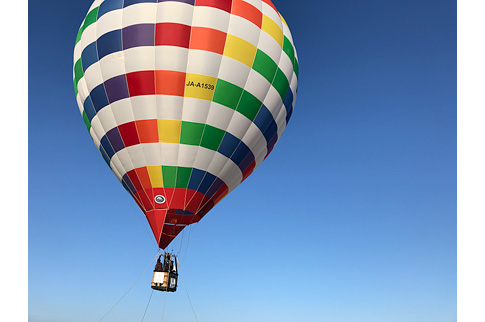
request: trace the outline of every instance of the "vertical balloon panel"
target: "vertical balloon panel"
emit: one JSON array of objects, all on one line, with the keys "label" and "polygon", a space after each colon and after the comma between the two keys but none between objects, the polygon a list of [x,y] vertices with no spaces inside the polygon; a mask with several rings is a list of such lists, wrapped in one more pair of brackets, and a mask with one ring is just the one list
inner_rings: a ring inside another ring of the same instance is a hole
[{"label": "vertical balloon panel", "polygon": [[73,75],[76,98],[86,126],[95,144],[106,162],[143,211],[161,248],[165,248],[186,226],[198,221],[231,191],[249,176],[266,158],[281,136],[291,116],[295,104],[298,73],[298,60],[289,28],[270,0],[97,0],[92,5],[79,30],[74,51]]}]

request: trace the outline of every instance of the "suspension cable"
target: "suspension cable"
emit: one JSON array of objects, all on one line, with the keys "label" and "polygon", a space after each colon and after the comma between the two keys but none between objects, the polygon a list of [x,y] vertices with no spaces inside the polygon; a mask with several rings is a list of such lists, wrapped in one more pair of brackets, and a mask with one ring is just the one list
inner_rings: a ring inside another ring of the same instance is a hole
[{"label": "suspension cable", "polygon": [[179,269],[179,274],[182,279],[183,285],[184,285],[185,291],[187,295],[188,300],[195,318],[196,321],[198,322],[198,319],[195,311],[191,301],[190,298],[187,288],[184,281],[183,276],[181,273],[180,268]]},{"label": "suspension cable", "polygon": [[143,322],[148,309],[149,305],[151,301],[151,300],[154,290],[152,289],[149,300],[148,301],[147,305],[145,309],[145,311],[142,318],[141,322]]},{"label": "suspension cable", "polygon": [[103,320],[121,301],[131,290],[138,282],[148,269],[149,268],[151,267],[153,263],[157,258],[159,256],[160,252],[158,252],[154,259],[153,259],[143,272],[137,279],[130,287],[121,297],[98,321],[99,322]]}]

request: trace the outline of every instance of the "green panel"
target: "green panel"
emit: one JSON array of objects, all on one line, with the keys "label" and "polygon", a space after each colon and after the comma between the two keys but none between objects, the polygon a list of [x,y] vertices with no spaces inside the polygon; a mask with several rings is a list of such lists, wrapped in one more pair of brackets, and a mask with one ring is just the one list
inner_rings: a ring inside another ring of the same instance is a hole
[{"label": "green panel", "polygon": [[294,71],[298,79],[299,71],[299,65],[297,60],[295,57],[294,62]]},{"label": "green panel", "polygon": [[96,7],[88,13],[85,19],[83,24],[78,33],[76,40],[76,45],[79,40],[80,40],[82,32],[90,25],[97,21],[97,19],[98,11],[99,7]]},{"label": "green panel", "polygon": [[204,124],[190,122],[182,121],[181,133],[180,142],[181,144],[194,145],[200,145],[201,140],[204,129]]},{"label": "green panel", "polygon": [[284,38],[283,50],[288,56],[289,57],[291,62],[293,63],[294,61],[295,56],[294,55],[294,50],[293,46],[287,37]]},{"label": "green panel", "polygon": [[86,126],[88,130],[89,131],[90,131],[91,125],[90,121],[89,120],[85,111],[83,111],[82,116]]},{"label": "green panel", "polygon": [[163,186],[169,188],[175,188],[176,185],[176,181],[177,167],[171,166],[162,166]]},{"label": "green panel", "polygon": [[277,68],[278,68],[276,63],[266,54],[262,51],[258,49],[253,66],[252,68],[258,72],[263,76],[271,83],[272,83],[274,76],[276,73]]},{"label": "green panel", "polygon": [[206,125],[202,139],[201,143],[201,147],[202,146],[211,150],[217,151],[218,148],[220,144],[225,133],[226,132],[222,130],[211,126],[210,125]]},{"label": "green panel", "polygon": [[245,90],[243,94],[237,109],[237,111],[246,116],[249,120],[253,121],[260,109],[262,105],[262,102],[250,93],[246,91]]},{"label": "green panel", "polygon": [[83,71],[82,66],[81,59],[77,60],[74,67],[74,83],[75,95],[79,94],[78,93],[78,89],[77,85],[79,81],[83,76]]},{"label": "green panel", "polygon": [[283,101],[284,99],[289,87],[289,82],[284,73],[278,68],[277,72],[272,85],[278,91]]},{"label": "green panel", "polygon": [[187,188],[189,183],[190,177],[192,172],[192,168],[180,167],[178,167],[177,171],[176,184],[176,188]]},{"label": "green panel", "polygon": [[220,79],[218,79],[213,97],[213,101],[233,109],[236,109],[238,103],[242,93],[243,89],[233,84]]}]

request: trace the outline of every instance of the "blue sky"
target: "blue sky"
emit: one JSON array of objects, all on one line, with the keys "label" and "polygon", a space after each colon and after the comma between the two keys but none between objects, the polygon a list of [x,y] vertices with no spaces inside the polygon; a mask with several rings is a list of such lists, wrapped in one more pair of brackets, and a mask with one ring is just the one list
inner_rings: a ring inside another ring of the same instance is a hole
[{"label": "blue sky", "polygon": [[[287,130],[270,156],[247,180],[219,204],[199,223],[190,228],[169,247],[181,252],[181,273],[198,321],[334,321],[413,321],[457,321],[456,163],[456,1],[321,1],[310,4],[274,0],[291,28],[299,58],[300,73],[297,103]],[[29,2],[29,210],[29,322],[98,321],[149,266],[148,270],[104,321],[140,321],[150,297],[151,262],[158,250],[141,212],[105,164],[86,131],[75,100],[72,82],[72,50],[77,30],[90,5],[90,1],[52,1],[48,3]],[[195,321],[183,282],[177,293],[166,296],[165,321]],[[165,293],[154,293],[144,321],[159,321],[162,317]]]}]

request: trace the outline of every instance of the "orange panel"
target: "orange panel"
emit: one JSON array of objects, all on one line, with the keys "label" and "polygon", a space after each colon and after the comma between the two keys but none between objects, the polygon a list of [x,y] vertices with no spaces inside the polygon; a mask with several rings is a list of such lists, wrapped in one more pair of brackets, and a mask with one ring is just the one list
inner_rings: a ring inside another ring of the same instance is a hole
[{"label": "orange panel", "polygon": [[140,141],[140,143],[154,143],[159,142],[158,139],[158,127],[156,118],[151,120],[141,120],[135,121],[136,126],[138,134]]},{"label": "orange panel", "polygon": [[176,71],[155,70],[155,76],[156,94],[169,95],[180,96],[184,96],[185,84],[185,73]]},{"label": "orange panel", "polygon": [[214,29],[202,27],[193,27],[192,32],[190,45],[190,49],[197,49],[214,52],[222,55],[224,50],[225,42],[227,34],[221,31]]}]

